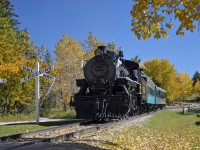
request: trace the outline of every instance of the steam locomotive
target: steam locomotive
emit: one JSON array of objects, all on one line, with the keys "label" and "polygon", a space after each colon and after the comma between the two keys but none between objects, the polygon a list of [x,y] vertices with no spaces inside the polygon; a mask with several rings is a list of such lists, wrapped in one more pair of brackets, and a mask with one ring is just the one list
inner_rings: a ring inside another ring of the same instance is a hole
[{"label": "steam locomotive", "polygon": [[142,113],[151,111],[156,109],[165,107],[166,101],[166,91],[156,85],[148,76],[143,73],[141,68],[138,63],[129,60],[123,59],[123,51],[119,51],[118,55],[113,51],[107,50],[107,46],[99,46],[95,51],[95,56],[88,61],[84,67],[84,79],[76,79],[76,84],[80,88],[79,92],[75,94],[71,101],[71,105],[75,107],[77,118],[84,119],[89,119],[98,120],[107,118],[116,119],[121,119],[129,116],[138,115]]}]

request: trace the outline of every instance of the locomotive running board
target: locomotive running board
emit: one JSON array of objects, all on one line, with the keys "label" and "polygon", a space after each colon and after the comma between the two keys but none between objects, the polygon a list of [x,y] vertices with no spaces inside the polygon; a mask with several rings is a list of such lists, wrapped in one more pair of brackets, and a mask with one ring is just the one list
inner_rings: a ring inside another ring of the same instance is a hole
[{"label": "locomotive running board", "polygon": [[135,87],[136,88],[139,83],[130,79],[126,77],[119,77],[119,79],[118,77],[116,81],[118,85],[126,85],[124,84],[128,83]]}]

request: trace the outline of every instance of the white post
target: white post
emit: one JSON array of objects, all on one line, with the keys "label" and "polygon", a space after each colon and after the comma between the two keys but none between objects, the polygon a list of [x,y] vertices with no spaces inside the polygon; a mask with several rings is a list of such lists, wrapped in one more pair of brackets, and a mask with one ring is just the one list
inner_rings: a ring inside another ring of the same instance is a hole
[{"label": "white post", "polygon": [[[39,77],[39,73],[36,77],[36,124],[39,124],[39,120],[40,114],[39,115],[40,107],[40,100],[39,102],[40,98],[39,94],[40,92],[40,88]],[[36,62],[36,72],[39,72],[39,62]]]}]

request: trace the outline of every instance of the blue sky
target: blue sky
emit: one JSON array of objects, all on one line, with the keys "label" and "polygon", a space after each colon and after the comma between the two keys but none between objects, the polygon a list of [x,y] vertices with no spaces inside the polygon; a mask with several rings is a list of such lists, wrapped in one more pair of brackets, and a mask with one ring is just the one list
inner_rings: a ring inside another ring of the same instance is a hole
[{"label": "blue sky", "polygon": [[78,41],[82,42],[85,37],[86,39],[91,31],[97,38],[100,41],[108,43],[112,42],[116,43],[117,47],[121,46],[124,51],[125,58],[128,59],[138,55],[142,62],[156,58],[163,59],[169,59],[171,63],[175,65],[175,69],[179,72],[188,73],[192,77],[196,70],[200,72],[200,51],[200,32],[195,31],[194,33],[186,32],[184,37],[176,36],[175,32],[171,32],[169,39],[161,39],[157,40],[152,38],[147,40],[138,40],[131,30],[131,17],[130,12],[133,5],[133,0],[128,0],[124,1],[120,0],[11,0],[11,2],[14,6],[14,12],[19,16],[18,20],[21,22],[20,29],[27,29],[31,37],[31,41],[35,43],[38,47],[43,45],[51,51],[55,50],[55,46],[63,34],[66,34],[71,37],[76,39]]}]

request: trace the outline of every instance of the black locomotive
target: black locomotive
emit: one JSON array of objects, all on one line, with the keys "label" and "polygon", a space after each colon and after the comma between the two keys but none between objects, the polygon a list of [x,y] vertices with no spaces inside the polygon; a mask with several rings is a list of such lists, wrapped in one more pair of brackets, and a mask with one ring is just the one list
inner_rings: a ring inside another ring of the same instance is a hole
[{"label": "black locomotive", "polygon": [[[80,87],[79,93],[78,91],[71,100],[71,105],[76,107],[77,118],[88,119],[95,119],[115,118],[120,119],[128,116],[129,115],[136,115],[141,113],[147,111],[161,107],[161,108],[165,105],[166,101],[165,96],[165,91],[154,84],[142,71],[138,63],[128,60],[123,59],[123,53],[121,50],[118,55],[113,51],[107,50],[105,46],[99,46],[95,51],[95,56],[89,60],[86,64],[84,68],[84,75],[85,79],[77,79],[76,82],[77,86]],[[159,96],[161,100],[159,104]],[[158,87],[160,92],[157,92]],[[152,93],[151,88],[154,93]]]}]

